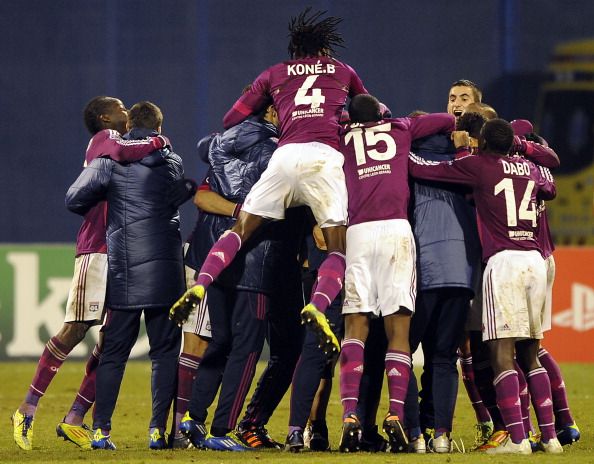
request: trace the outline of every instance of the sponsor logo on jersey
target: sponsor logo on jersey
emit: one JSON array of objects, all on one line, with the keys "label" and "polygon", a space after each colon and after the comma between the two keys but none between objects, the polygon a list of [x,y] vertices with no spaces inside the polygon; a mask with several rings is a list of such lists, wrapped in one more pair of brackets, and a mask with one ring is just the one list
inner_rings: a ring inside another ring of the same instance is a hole
[{"label": "sponsor logo on jersey", "polygon": [[91,312],[95,312],[99,311],[100,304],[98,303],[100,302],[90,302],[89,305],[89,311]]}]

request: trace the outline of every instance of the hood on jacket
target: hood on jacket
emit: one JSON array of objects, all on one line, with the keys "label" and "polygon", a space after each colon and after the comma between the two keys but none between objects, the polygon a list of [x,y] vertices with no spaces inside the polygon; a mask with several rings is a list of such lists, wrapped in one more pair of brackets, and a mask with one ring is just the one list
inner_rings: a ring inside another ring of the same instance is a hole
[{"label": "hood on jacket", "polygon": [[212,164],[212,157],[222,155],[228,157],[241,158],[242,154],[247,153],[249,148],[257,144],[263,140],[273,137],[278,137],[278,131],[276,127],[268,122],[264,122],[256,117],[250,117],[239,124],[225,131],[224,133],[215,135],[211,143],[209,153],[209,158]]},{"label": "hood on jacket", "polygon": [[449,134],[435,134],[414,140],[411,145],[411,151],[417,155],[428,160],[435,161],[440,161],[453,159],[455,156],[455,148],[450,138]]},{"label": "hood on jacket", "polygon": [[[167,148],[151,152],[148,156],[138,161],[142,164],[148,166],[157,166],[165,163],[165,158],[171,151]],[[134,128],[122,137],[126,140],[135,140],[144,139],[148,137],[154,137],[160,134],[156,130],[145,128]]]}]

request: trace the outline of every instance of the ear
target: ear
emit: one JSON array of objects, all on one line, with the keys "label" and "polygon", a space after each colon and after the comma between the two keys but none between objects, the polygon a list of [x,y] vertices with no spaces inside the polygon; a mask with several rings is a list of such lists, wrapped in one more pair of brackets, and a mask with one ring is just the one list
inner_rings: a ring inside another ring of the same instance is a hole
[{"label": "ear", "polygon": [[110,124],[111,122],[110,116],[106,114],[100,114],[98,117],[98,118],[104,126],[106,126]]}]

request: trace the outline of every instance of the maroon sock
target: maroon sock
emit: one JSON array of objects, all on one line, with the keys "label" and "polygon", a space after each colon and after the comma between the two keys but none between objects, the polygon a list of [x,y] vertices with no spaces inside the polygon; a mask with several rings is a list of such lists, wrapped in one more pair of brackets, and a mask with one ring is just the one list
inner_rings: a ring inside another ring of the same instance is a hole
[{"label": "maroon sock", "polygon": [[554,420],[552,396],[551,391],[549,378],[545,369],[541,367],[528,372],[527,377],[528,384],[533,403],[534,408],[542,438],[544,442],[548,442],[551,438],[556,438],[556,434]]},{"label": "maroon sock", "polygon": [[493,383],[493,371],[489,361],[481,361],[483,362],[473,364],[475,375],[475,383],[479,392],[480,396],[483,400],[483,404],[488,411],[492,421],[493,425],[495,431],[501,430],[505,430],[505,425],[497,404],[497,399],[495,389]]},{"label": "maroon sock", "polygon": [[518,375],[519,388],[520,404],[524,429],[527,435],[531,432],[533,433],[534,429],[530,417],[530,397],[527,380],[522,370],[517,362],[514,362],[515,368]]},{"label": "maroon sock", "polygon": [[508,370],[503,372],[493,381],[497,397],[497,403],[507,431],[508,431],[513,442],[517,444],[526,438],[522,418],[520,405],[518,376],[516,370]]},{"label": "maroon sock", "polygon": [[175,421],[174,432],[177,437],[182,436],[179,432],[179,425],[188,408],[192,393],[192,387],[199,365],[203,358],[191,354],[182,352],[179,357],[178,372],[178,380],[177,393],[175,405]]},{"label": "maroon sock", "polygon": [[411,359],[410,354],[402,351],[388,349],[385,358],[385,367],[387,376],[388,390],[389,388],[390,414],[396,415],[403,421],[404,401],[406,397],[410,375],[411,363]]},{"label": "maroon sock", "polygon": [[538,353],[538,357],[541,364],[546,370],[550,381],[553,405],[555,415],[558,425],[565,426],[575,424],[569,407],[565,385],[559,366],[552,356],[543,348],[541,348]]},{"label": "maroon sock", "polygon": [[341,290],[345,272],[345,255],[338,252],[330,252],[318,270],[317,283],[310,302],[320,311],[324,312]]},{"label": "maroon sock", "polygon": [[343,417],[356,412],[359,395],[360,385],[364,367],[364,342],[357,339],[344,339],[340,355],[340,392],[343,409]]},{"label": "maroon sock", "polygon": [[101,351],[98,345],[96,345],[87,361],[85,375],[77,393],[76,397],[64,421],[69,424],[74,425],[82,425],[84,417],[93,404],[95,400],[96,372],[100,357]]},{"label": "maroon sock", "polygon": [[47,388],[56,374],[71,350],[65,345],[54,335],[47,343],[38,363],[37,369],[30,386],[25,399],[25,409],[27,410],[22,412],[33,416],[40,398],[44,395]]},{"label": "maroon sock", "polygon": [[209,252],[200,270],[196,283],[206,288],[211,284],[232,261],[242,245],[241,239],[237,233],[231,232],[221,237],[213,246]]},{"label": "maroon sock", "polygon": [[492,421],[488,411],[483,402],[475,382],[475,378],[472,355],[469,355],[464,357],[460,357],[460,362],[462,374],[462,379],[468,396],[470,400],[475,413],[476,418],[478,422],[487,422]]}]

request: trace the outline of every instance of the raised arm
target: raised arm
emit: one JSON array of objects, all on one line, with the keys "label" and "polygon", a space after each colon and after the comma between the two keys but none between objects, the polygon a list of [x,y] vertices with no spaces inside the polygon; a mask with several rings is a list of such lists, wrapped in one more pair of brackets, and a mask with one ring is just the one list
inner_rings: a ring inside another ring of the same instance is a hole
[{"label": "raised arm", "polygon": [[163,136],[151,137],[139,140],[124,140],[116,130],[106,129],[97,133],[91,140],[88,145],[86,159],[90,161],[98,157],[108,157],[119,162],[130,162],[139,160],[145,157],[152,152],[165,146],[169,145],[169,141]]},{"label": "raised arm", "polygon": [[414,177],[422,179],[440,181],[465,185],[473,186],[480,181],[480,160],[474,156],[468,156],[452,161],[436,162],[427,160],[410,152],[408,166],[410,175]]},{"label": "raised arm", "polygon": [[269,71],[264,71],[251,85],[249,89],[237,100],[229,111],[225,115],[223,119],[223,127],[227,129],[240,123],[253,113],[262,109],[270,100],[268,92],[268,83]]}]

